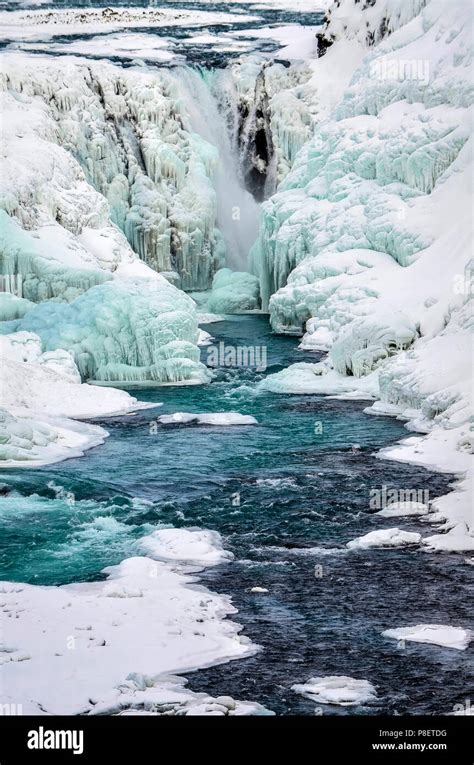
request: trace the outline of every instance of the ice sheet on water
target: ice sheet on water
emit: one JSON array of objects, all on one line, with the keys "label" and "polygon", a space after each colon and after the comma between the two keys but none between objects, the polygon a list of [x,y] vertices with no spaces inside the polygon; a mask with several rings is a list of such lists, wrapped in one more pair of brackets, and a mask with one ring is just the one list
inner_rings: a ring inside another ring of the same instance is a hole
[{"label": "ice sheet on water", "polygon": [[292,690],[305,696],[318,703],[339,705],[344,706],[360,706],[376,700],[377,696],[374,686],[368,680],[360,680],[345,676],[339,676],[316,677],[310,678],[306,683],[293,685]]},{"label": "ice sheet on water", "polygon": [[427,643],[444,647],[455,648],[459,650],[466,650],[473,637],[472,632],[463,628],[444,625],[432,624],[419,624],[409,627],[391,629],[385,630],[381,635],[398,640]]}]

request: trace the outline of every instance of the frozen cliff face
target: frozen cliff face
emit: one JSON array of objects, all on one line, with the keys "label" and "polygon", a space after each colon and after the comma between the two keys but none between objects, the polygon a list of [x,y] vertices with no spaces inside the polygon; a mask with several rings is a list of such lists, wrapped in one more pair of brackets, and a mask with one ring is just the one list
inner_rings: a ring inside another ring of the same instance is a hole
[{"label": "frozen cliff face", "polygon": [[317,35],[319,55],[325,55],[327,48],[337,41],[356,39],[368,46],[376,45],[383,39],[418,15],[420,11],[430,0],[335,0],[326,13],[323,31]]},{"label": "frozen cliff face", "polygon": [[0,92],[1,109],[9,118],[2,121],[2,143],[5,154],[0,181],[0,285],[0,291],[34,302],[39,302],[53,298],[70,301],[91,287],[112,279],[120,264],[133,264],[137,259],[125,237],[110,220],[110,211],[106,199],[89,185],[80,166],[73,156],[57,143],[57,125],[43,99],[12,90]]},{"label": "frozen cliff face", "polygon": [[298,152],[311,136],[317,108],[314,99],[314,93],[310,82],[312,75],[311,67],[305,63],[295,63],[288,67],[254,55],[239,59],[223,71],[217,71],[212,74],[212,86],[218,101],[226,114],[235,149],[239,156],[240,173],[247,188],[260,200],[274,192],[278,183],[286,176]]},{"label": "frozen cliff face", "polygon": [[[52,168],[44,162],[43,172],[16,193],[17,184],[5,191],[3,207],[30,228],[39,222],[41,210],[28,210],[27,201],[49,207],[50,216],[77,237],[88,223],[97,230],[99,221],[109,217],[123,231],[133,248],[153,270],[178,273],[182,288],[204,288],[210,285],[213,274],[223,258],[221,238],[216,230],[216,198],[211,179],[217,162],[217,150],[194,133],[178,85],[179,78],[166,70],[155,72],[123,70],[103,62],[99,64],[68,59],[39,59],[7,54],[4,61],[3,86],[8,111],[14,100],[26,106],[32,105],[42,122],[35,121],[34,129],[50,146],[46,147],[51,158],[67,152],[61,163],[69,181],[74,174],[77,186],[85,186],[85,179],[101,196],[88,194],[86,198],[59,177],[57,183]],[[16,153],[12,145],[9,154]]]},{"label": "frozen cliff face", "polygon": [[[260,235],[251,255],[253,269],[260,279],[263,305],[269,302],[273,325],[279,330],[301,331],[310,318],[312,333],[319,329],[319,318],[335,340],[339,327],[356,317],[373,311],[373,303],[380,295],[387,256],[394,261],[391,271],[403,280],[405,291],[414,281],[416,261],[423,260],[428,273],[431,248],[468,214],[469,154],[469,82],[470,44],[468,23],[463,26],[464,3],[456,3],[448,14],[444,4],[434,0],[419,15],[367,55],[331,119],[318,128],[314,137],[300,152],[293,167],[275,195],[264,204]],[[464,271],[467,252],[446,264],[444,288],[452,294],[453,275]],[[420,66],[408,68],[405,63],[423,55]],[[366,257],[353,257],[356,250],[372,251]],[[347,304],[352,304],[349,317],[344,316]]]},{"label": "frozen cliff face", "polygon": [[70,303],[44,302],[31,309],[21,320],[3,323],[2,332],[31,332],[41,337],[43,351],[68,351],[73,357],[83,379],[118,384],[133,383],[205,382],[209,377],[208,370],[199,362],[198,333],[194,301],[157,274],[154,279],[119,279],[92,288]]},{"label": "frozen cliff face", "polygon": [[[472,343],[472,140],[470,136],[473,103],[471,9],[463,0],[419,2],[376,1],[372,3],[335,2],[327,30],[332,29],[334,42],[312,67],[316,81],[320,65],[325,69],[350,49],[355,65],[350,83],[330,114],[323,116],[314,136],[299,153],[292,168],[273,197],[264,203],[260,235],[251,255],[251,269],[259,276],[263,306],[268,305],[273,327],[278,331],[304,334],[301,348],[327,350],[330,354],[323,364],[294,365],[261,383],[266,389],[313,393],[329,393],[380,398],[370,412],[397,415],[408,422],[407,428],[427,434],[385,451],[384,455],[463,474],[471,470],[469,423],[471,407]],[[437,502],[433,520],[444,521],[443,534],[429,538],[434,549],[472,549],[472,515],[468,477],[458,491]]]}]

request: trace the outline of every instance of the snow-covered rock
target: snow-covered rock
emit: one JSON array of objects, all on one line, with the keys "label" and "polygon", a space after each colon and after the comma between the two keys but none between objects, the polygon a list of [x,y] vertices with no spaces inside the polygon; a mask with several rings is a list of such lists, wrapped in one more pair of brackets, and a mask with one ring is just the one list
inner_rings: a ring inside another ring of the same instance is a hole
[{"label": "snow-covered rock", "polygon": [[410,532],[404,531],[398,528],[390,528],[392,529],[379,530],[370,532],[347,543],[348,549],[360,549],[401,547],[420,544],[421,540],[421,534],[414,532]]}]

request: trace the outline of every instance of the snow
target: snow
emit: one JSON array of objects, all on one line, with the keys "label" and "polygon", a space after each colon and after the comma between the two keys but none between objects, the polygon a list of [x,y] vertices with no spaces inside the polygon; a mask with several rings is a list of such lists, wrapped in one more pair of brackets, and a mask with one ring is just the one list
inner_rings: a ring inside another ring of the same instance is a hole
[{"label": "snow", "polygon": [[[50,42],[44,43],[34,42],[21,44],[21,49],[38,51],[62,53],[69,55],[77,55],[109,58],[116,57],[123,59],[142,59],[152,62],[168,62],[179,57],[169,50],[170,43],[168,39],[145,33],[118,33],[116,34],[98,35],[85,40],[69,40],[65,42]],[[16,44],[11,45],[15,48],[19,46]]]},{"label": "snow", "polygon": [[405,502],[395,502],[391,503],[386,507],[375,514],[384,517],[417,516],[426,515],[429,511],[428,506],[424,503],[413,501],[409,501]]},{"label": "snow", "polygon": [[309,698],[317,703],[338,705],[345,706],[360,706],[372,701],[376,701],[377,696],[375,688],[369,681],[356,679],[345,676],[332,675],[323,677],[312,677],[306,683],[293,685],[292,690]]},{"label": "snow", "polygon": [[419,624],[411,627],[388,629],[382,633],[383,636],[399,640],[427,643],[460,650],[465,650],[468,646],[472,639],[472,635],[470,631],[459,627],[431,624]]},{"label": "snow", "polygon": [[238,701],[229,696],[212,697],[204,693],[195,693],[185,688],[187,681],[180,676],[165,675],[154,678],[134,673],[120,686],[120,696],[116,699],[97,705],[89,714],[151,715],[220,716],[273,715],[273,713],[256,702]]},{"label": "snow", "polygon": [[86,450],[103,443],[108,434],[103,428],[66,418],[45,416],[28,410],[18,410],[14,414],[0,407],[0,468],[38,467],[73,457],[81,457]]},{"label": "snow", "polygon": [[32,332],[17,332],[9,335],[0,336],[0,355],[2,359],[2,380],[0,400],[0,443],[0,467],[35,467],[68,458],[80,456],[88,449],[103,443],[108,434],[103,428],[73,421],[85,419],[123,414],[155,405],[140,402],[123,391],[101,389],[82,383],[79,371],[71,354],[60,349],[43,353],[40,337]]},{"label": "snow", "polygon": [[125,392],[82,384],[78,380],[71,381],[61,372],[56,371],[55,365],[20,363],[4,359],[1,402],[9,411],[26,414],[27,410],[40,414],[63,417],[72,417],[76,419],[91,419],[98,416],[115,416],[139,409],[147,408],[151,405],[138,401]]},{"label": "snow", "polygon": [[214,531],[195,529],[170,529],[157,530],[143,540],[142,545],[146,551],[152,555],[153,559],[174,562],[178,561],[199,566],[214,566],[233,559],[232,552],[223,549],[219,534]]},{"label": "snow", "polygon": [[279,49],[269,54],[273,57],[277,55],[279,59],[292,60],[302,60],[315,58],[317,50],[316,31],[319,30],[319,26],[304,26],[293,24],[280,26],[262,27],[251,29],[240,30],[225,34],[229,36],[250,38],[260,40],[264,40],[268,39],[274,41],[280,45]]},{"label": "snow", "polygon": [[277,373],[268,376],[257,385],[260,390],[266,390],[278,393],[328,395],[336,395],[342,398],[369,400],[375,397],[378,391],[377,379],[375,375],[369,375],[356,381],[341,374],[322,361],[314,364],[306,362],[300,362],[291,365]]},{"label": "snow", "polygon": [[404,531],[398,528],[389,528],[391,529],[378,530],[370,532],[347,543],[348,549],[362,549],[399,547],[403,547],[411,545],[419,545],[421,541],[421,534],[414,532],[410,532]]},{"label": "snow", "polygon": [[251,415],[246,415],[236,412],[193,413],[181,412],[176,412],[169,415],[162,415],[157,418],[157,421],[164,425],[183,424],[195,424],[215,426],[233,426],[254,425],[258,424],[257,420]]},{"label": "snow", "polygon": [[[223,617],[236,612],[227,596],[214,594],[196,583],[195,577],[182,573],[169,564],[146,557],[134,557],[105,570],[107,580],[56,587],[4,582],[0,585],[3,611],[12,617],[4,621],[1,657],[2,669],[2,703],[14,703],[21,698],[24,714],[115,714],[129,710],[164,713],[167,703],[174,714],[269,714],[259,704],[233,702],[230,698],[213,699],[205,694],[193,694],[184,689],[184,681],[168,675],[250,655],[257,649],[249,640],[239,636],[239,626]],[[197,551],[201,565],[215,564],[210,547],[217,541],[217,555],[221,555],[218,534],[201,538],[202,544],[182,535],[184,557]],[[176,547],[164,544],[166,553],[179,563],[178,540],[175,536]]]}]

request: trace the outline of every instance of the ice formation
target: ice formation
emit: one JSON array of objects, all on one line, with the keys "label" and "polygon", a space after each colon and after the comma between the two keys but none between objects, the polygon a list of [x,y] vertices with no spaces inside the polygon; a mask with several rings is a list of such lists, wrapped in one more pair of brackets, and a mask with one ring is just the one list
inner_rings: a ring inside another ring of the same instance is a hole
[{"label": "ice formation", "polygon": [[305,696],[318,703],[327,704],[332,704],[344,706],[353,706],[362,705],[376,700],[377,696],[375,688],[369,681],[355,679],[348,676],[337,676],[315,677],[311,678],[305,683],[292,686],[292,690]]},{"label": "ice formation", "polygon": [[219,534],[213,531],[198,529],[180,529],[170,528],[156,531],[143,540],[144,549],[151,553],[153,558],[157,560],[170,561],[200,566],[213,566],[233,559],[233,555],[229,550],[224,550]]},{"label": "ice formation", "polygon": [[[385,451],[383,456],[411,460],[466,476],[449,499],[437,501],[439,510],[432,519],[444,524],[432,540],[434,549],[471,549],[473,542],[469,474],[472,469],[469,428],[472,333],[471,323],[472,143],[470,136],[473,97],[471,81],[472,46],[469,4],[457,0],[447,5],[439,0],[382,0],[367,4],[343,0],[332,5],[319,39],[319,58],[312,65],[315,98],[327,105],[314,116],[317,124],[313,137],[303,146],[274,196],[264,203],[259,237],[251,253],[250,268],[259,277],[262,307],[268,309],[274,330],[304,335],[301,348],[328,351],[329,362],[323,370],[320,365],[296,364],[261,383],[263,389],[376,397],[373,413],[393,414],[407,421],[407,427],[427,434]],[[344,85],[329,102],[322,83],[331,66],[332,80]]]},{"label": "ice formation", "polygon": [[[179,88],[179,77],[163,69],[159,73],[121,69],[108,64],[44,58],[38,68],[37,60],[18,54],[4,56],[3,85],[6,108],[30,112],[30,104],[37,113],[34,127],[44,141],[47,155],[38,158],[25,171],[24,193],[41,203],[46,197],[45,179],[53,188],[53,197],[49,203],[49,214],[72,234],[79,237],[86,248],[100,245],[95,232],[108,217],[123,231],[135,252],[154,270],[171,273],[183,288],[206,288],[223,257],[222,238],[216,228],[216,198],[211,179],[217,160],[217,150],[193,131]],[[31,228],[40,222],[39,213],[26,215],[20,194],[9,191],[3,207]],[[54,156],[60,160],[64,178],[48,175],[47,158],[51,164]],[[20,159],[12,157],[13,173],[29,147],[15,137],[14,142],[20,145]],[[86,180],[98,193],[85,194]],[[58,185],[70,190],[61,194]],[[83,231],[88,225],[94,232]],[[114,250],[112,241],[106,249]]]},{"label": "ice formation", "polygon": [[82,456],[86,450],[103,443],[108,434],[103,428],[66,418],[45,416],[28,410],[21,415],[13,413],[1,407],[0,412],[0,467],[36,467],[74,457]]},{"label": "ice formation", "polygon": [[378,530],[370,532],[347,543],[348,549],[366,549],[384,547],[401,547],[420,544],[421,540],[421,534],[414,532],[408,532],[395,527],[390,529]]},{"label": "ice formation", "polygon": [[[5,149],[0,194],[0,315],[5,359],[1,403],[8,411],[3,420],[4,464],[39,464],[75,454],[104,440],[105,430],[65,420],[124,413],[140,406],[129,394],[80,384],[87,379],[110,385],[206,381],[210,375],[199,361],[198,330],[194,302],[170,283],[180,278],[168,262],[162,264],[166,279],[139,259],[140,247],[134,240],[138,253],[133,250],[118,223],[126,230],[120,187],[128,182],[119,171],[126,162],[131,174],[137,177],[132,193],[144,192],[142,211],[147,219],[143,242],[150,237],[158,254],[154,225],[160,208],[151,180],[138,160],[133,171],[124,145],[135,136],[125,124],[124,100],[117,80],[107,80],[106,65],[102,85],[85,64],[43,60],[39,68],[36,59],[16,54],[5,54],[2,78],[2,108],[9,116],[1,125]],[[206,162],[212,162],[213,150],[183,128],[190,166],[189,174],[209,190],[211,183],[203,168]],[[139,88],[134,88],[133,120],[143,117],[145,143],[154,137],[153,114],[140,111]],[[168,153],[166,141],[156,146],[155,159],[161,158],[166,185],[174,155]],[[172,102],[162,95],[156,102],[156,120],[161,113],[164,123]],[[189,213],[189,241],[201,246]],[[207,210],[212,204],[212,189],[201,197]],[[175,193],[176,203],[188,208],[188,202]],[[141,214],[132,204],[130,211],[137,221]],[[21,349],[20,357],[14,358],[13,348]],[[119,138],[119,122],[124,131],[123,141]],[[193,263],[197,274],[202,257]],[[117,133],[111,128],[113,111]],[[109,180],[113,191],[106,199]]]},{"label": "ice formation", "polygon": [[0,467],[32,467],[57,461],[73,456],[80,456],[87,449],[102,443],[108,434],[103,428],[74,420],[121,414],[150,406],[138,401],[123,391],[101,389],[81,383],[81,378],[73,357],[69,352],[61,349],[43,352],[40,337],[34,333],[22,331],[0,336],[0,355],[2,359],[2,375],[0,421]]},{"label": "ice formation", "polygon": [[72,354],[83,379],[106,383],[147,382],[164,383],[188,381],[203,382],[209,380],[209,373],[199,360],[198,333],[193,301],[158,274],[148,281],[137,279],[118,279],[90,289],[70,303],[44,302],[34,307],[22,319],[4,324],[0,331],[21,331],[33,332],[40,336],[45,351],[65,350]]},{"label": "ice formation", "polygon": [[258,424],[256,419],[250,415],[246,415],[236,412],[188,413],[190,412],[176,412],[169,415],[162,415],[157,418],[157,422],[166,425],[196,424],[222,426],[231,426],[254,425]]},{"label": "ice formation", "polygon": [[459,627],[431,624],[420,624],[414,626],[402,628],[389,629],[381,633],[386,637],[393,638],[396,640],[426,643],[462,650],[467,648],[472,639],[472,635],[470,631]]},{"label": "ice formation", "polygon": [[207,302],[207,308],[212,312],[223,314],[231,314],[249,310],[256,310],[260,307],[259,294],[259,283],[257,278],[253,275],[249,273],[236,271],[232,271],[227,268],[218,270],[214,277],[212,285],[212,290]]}]

